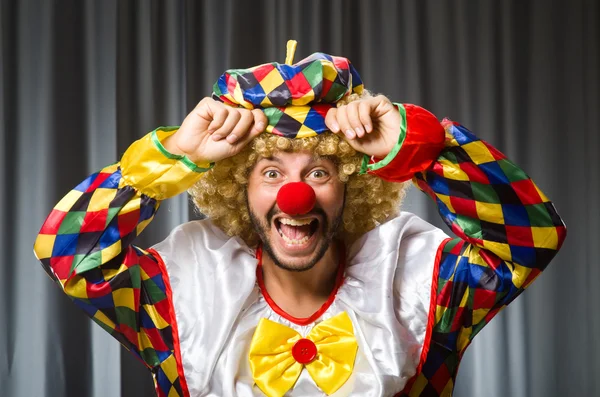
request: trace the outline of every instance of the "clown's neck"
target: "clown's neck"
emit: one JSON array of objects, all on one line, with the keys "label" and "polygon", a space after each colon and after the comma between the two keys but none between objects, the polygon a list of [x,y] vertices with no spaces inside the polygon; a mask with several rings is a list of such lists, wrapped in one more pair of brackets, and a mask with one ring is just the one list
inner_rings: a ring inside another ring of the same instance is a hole
[{"label": "clown's neck", "polygon": [[262,262],[264,285],[272,300],[282,309],[291,316],[299,318],[307,318],[317,311],[326,302],[336,285],[336,277],[339,265],[338,243],[332,242],[324,256],[310,269],[302,272],[296,272],[283,269],[274,264],[268,253],[264,250]]}]

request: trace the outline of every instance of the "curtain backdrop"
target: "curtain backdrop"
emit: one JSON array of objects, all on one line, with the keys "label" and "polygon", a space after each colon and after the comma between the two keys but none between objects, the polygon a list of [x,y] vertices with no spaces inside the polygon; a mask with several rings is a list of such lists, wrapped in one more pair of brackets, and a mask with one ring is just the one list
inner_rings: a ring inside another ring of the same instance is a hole
[{"label": "curtain backdrop", "polygon": [[[80,312],[46,275],[31,253],[35,235],[53,205],[85,176],[118,159],[130,143],[159,125],[177,125],[201,98],[210,94],[215,79],[227,68],[251,66],[272,61],[284,62],[286,39],[299,40],[296,61],[316,51],[346,56],[355,64],[370,91],[384,93],[396,101],[420,104],[441,118],[447,116],[465,125],[521,165],[554,201],[570,230],[564,247],[541,278],[477,337],[464,358],[454,395],[458,396],[600,396],[600,267],[596,256],[600,242],[599,112],[600,106],[600,7],[598,1],[422,1],[273,1],[128,1],[106,0],[16,1],[0,0],[0,187],[0,254],[0,395],[13,397],[80,396],[153,396],[152,380],[144,367]],[[148,247],[164,238],[172,227],[195,217],[185,196],[167,201],[137,244]],[[437,225],[441,225],[433,204],[414,188],[404,207]]]}]

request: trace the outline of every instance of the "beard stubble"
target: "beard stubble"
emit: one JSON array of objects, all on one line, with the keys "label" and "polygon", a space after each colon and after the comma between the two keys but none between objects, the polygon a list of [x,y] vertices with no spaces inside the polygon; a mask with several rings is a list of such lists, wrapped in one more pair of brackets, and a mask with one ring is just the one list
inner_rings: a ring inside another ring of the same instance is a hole
[{"label": "beard stubble", "polygon": [[323,222],[321,228],[324,232],[312,258],[307,263],[300,267],[287,264],[274,252],[269,235],[273,217],[281,213],[275,209],[275,206],[268,212],[265,221],[261,220],[253,211],[248,202],[248,210],[252,224],[260,239],[263,245],[263,249],[269,254],[275,265],[282,269],[290,271],[299,272],[309,270],[314,267],[325,254],[336,236],[342,221],[342,216],[345,203],[345,194],[344,197],[344,202],[337,214],[335,214],[332,223],[323,210],[319,208],[315,209],[311,213],[320,215]]}]

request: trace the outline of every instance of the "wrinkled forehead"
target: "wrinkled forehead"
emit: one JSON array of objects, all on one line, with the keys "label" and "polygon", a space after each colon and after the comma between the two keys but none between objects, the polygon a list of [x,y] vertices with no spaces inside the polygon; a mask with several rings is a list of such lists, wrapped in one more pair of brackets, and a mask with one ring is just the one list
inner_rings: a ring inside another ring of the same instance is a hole
[{"label": "wrinkled forehead", "polygon": [[256,163],[257,166],[269,164],[279,165],[283,167],[289,166],[294,168],[300,166],[304,167],[312,165],[327,165],[329,164],[333,166],[337,163],[336,156],[321,156],[307,150],[289,151],[280,150],[278,151],[274,151],[269,157],[259,157]]}]

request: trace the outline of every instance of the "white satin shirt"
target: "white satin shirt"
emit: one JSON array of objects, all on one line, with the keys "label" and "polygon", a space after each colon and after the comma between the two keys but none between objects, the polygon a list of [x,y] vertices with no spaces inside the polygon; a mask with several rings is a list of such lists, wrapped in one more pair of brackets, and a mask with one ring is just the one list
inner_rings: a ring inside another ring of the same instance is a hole
[{"label": "white satin shirt", "polygon": [[[185,377],[191,396],[247,397],[264,395],[254,383],[248,359],[249,346],[255,329],[261,317],[283,324],[306,336],[315,325],[342,312],[347,312],[352,321],[358,344],[358,350],[352,375],[332,396],[392,396],[402,390],[407,382],[416,372],[425,338],[430,306],[432,278],[437,248],[448,235],[413,214],[404,213],[370,231],[348,248],[344,280],[331,305],[316,322],[305,326],[297,325],[275,313],[263,296],[257,282],[255,249],[248,247],[240,238],[230,238],[208,220],[189,222],[174,229],[168,238],[154,247],[165,261],[171,285]],[[304,369],[295,385],[286,395],[308,397],[325,396]]]}]

